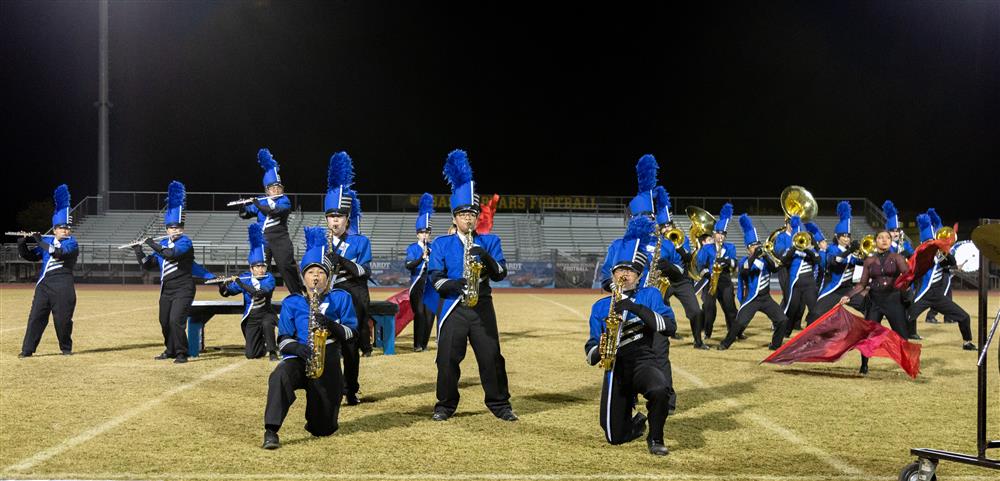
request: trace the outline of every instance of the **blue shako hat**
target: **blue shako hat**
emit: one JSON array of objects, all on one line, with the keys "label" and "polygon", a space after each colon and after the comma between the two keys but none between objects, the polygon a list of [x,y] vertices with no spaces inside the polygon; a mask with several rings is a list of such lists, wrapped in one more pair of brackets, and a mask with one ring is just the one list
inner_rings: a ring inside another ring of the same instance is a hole
[{"label": "blue shako hat", "polygon": [[418,208],[418,214],[415,225],[415,230],[419,232],[424,230],[431,231],[431,224],[430,220],[434,210],[434,199],[432,195],[428,193],[424,193],[419,199]]},{"label": "blue shako hat", "polygon": [[654,156],[650,154],[645,154],[639,160],[636,165],[636,170],[638,185],[638,193],[629,203],[629,211],[631,216],[646,215],[657,215],[654,190],[657,180],[658,164]]},{"label": "blue shako hat", "polygon": [[71,227],[70,206],[70,194],[67,184],[62,184],[55,189],[53,195],[55,208],[52,218],[52,227]]},{"label": "blue shako hat", "polygon": [[739,218],[739,223],[743,232],[744,244],[747,247],[760,242],[752,220],[748,214],[744,213]]},{"label": "blue shako hat", "polygon": [[326,263],[325,252],[327,246],[326,231],[325,227],[304,227],[306,249],[300,262],[300,272],[304,273],[308,269],[313,266],[320,266],[328,275],[330,271],[330,266]]},{"label": "blue shako hat", "polygon": [[934,238],[935,231],[932,225],[932,221],[929,215],[925,214],[920,214],[916,217],[917,225],[918,225],[920,242],[924,242]]},{"label": "blue shako hat", "polygon": [[448,154],[443,171],[444,176],[451,188],[450,206],[453,214],[463,211],[469,211],[480,212],[480,196],[476,193],[475,184],[472,177],[473,173],[466,152],[458,148]]},{"label": "blue shako hat", "polygon": [[282,184],[280,176],[278,173],[279,167],[275,159],[267,148],[261,148],[258,153],[258,162],[264,171],[262,182],[265,188],[275,184],[280,185]]},{"label": "blue shako hat", "polygon": [[166,208],[164,216],[164,225],[167,227],[184,225],[184,215],[183,211],[186,195],[185,185],[177,181],[172,181],[168,187],[166,202]]},{"label": "blue shako hat", "polygon": [[353,200],[357,193],[350,189],[354,179],[354,173],[352,159],[346,152],[340,151],[330,157],[328,169],[327,192],[324,201],[325,215],[338,214],[346,216],[352,214]]},{"label": "blue shako hat", "polygon": [[808,222],[804,224],[807,231],[812,235],[814,242],[818,243],[818,242],[826,240],[821,230],[818,225],[813,222]]},{"label": "blue shako hat", "polygon": [[729,222],[733,215],[733,207],[731,203],[725,203],[721,210],[719,218],[716,223],[714,227],[714,231],[719,232],[726,233],[727,231]]},{"label": "blue shako hat", "polygon": [[360,222],[362,217],[361,202],[356,192],[352,191],[353,199],[351,206],[351,211],[349,217],[349,222],[347,232],[350,235],[360,235]]},{"label": "blue shako hat", "polygon": [[851,223],[852,211],[850,203],[846,201],[840,201],[837,206],[837,212],[839,220],[835,227],[835,234],[838,235],[851,233]]},{"label": "blue shako hat", "polygon": [[643,215],[632,217],[628,224],[626,232],[613,255],[613,261],[612,273],[616,268],[627,267],[641,274],[645,269],[649,259],[645,247],[652,242],[652,235],[655,225],[654,221]]},{"label": "blue shako hat", "polygon": [[943,227],[943,223],[941,218],[937,213],[935,208],[929,208],[926,213],[930,219],[931,225],[935,232]]},{"label": "blue shako hat", "polygon": [[261,264],[265,264],[265,257],[264,248],[265,242],[262,227],[260,223],[255,222],[248,225],[248,237],[249,251],[247,259],[247,263],[251,266]]},{"label": "blue shako hat", "polygon": [[791,234],[795,235],[794,234],[799,232],[802,230],[802,226],[801,217],[797,215],[794,215],[789,218],[789,227],[791,227]]},{"label": "blue shako hat", "polygon": [[883,212],[886,218],[885,227],[886,230],[895,230],[900,228],[898,217],[898,213],[896,208],[891,200],[886,200],[882,206]]}]

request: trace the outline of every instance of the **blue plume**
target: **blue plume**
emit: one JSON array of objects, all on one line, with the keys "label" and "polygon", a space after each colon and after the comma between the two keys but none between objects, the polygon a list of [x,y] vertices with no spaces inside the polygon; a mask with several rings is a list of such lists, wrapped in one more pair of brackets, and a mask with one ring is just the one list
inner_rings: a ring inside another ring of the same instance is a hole
[{"label": "blue plume", "polygon": [[652,154],[646,154],[641,157],[636,165],[636,170],[638,182],[639,192],[643,192],[651,190],[655,187],[657,180],[658,163]]},{"label": "blue plume", "polygon": [[919,214],[916,218],[917,223],[920,230],[927,229],[931,227],[931,218],[926,214]]},{"label": "blue plume", "polygon": [[748,214],[744,213],[739,218],[739,223],[743,232],[751,232],[755,229],[752,220]]},{"label": "blue plume", "polygon": [[851,217],[852,211],[850,203],[846,201],[840,201],[837,206],[837,213],[840,219],[840,220],[844,220]]},{"label": "blue plume", "polygon": [[317,247],[326,246],[327,242],[326,237],[326,229],[322,227],[304,227],[306,246],[307,251]]},{"label": "blue plume", "polygon": [[421,197],[418,204],[418,215],[431,214],[434,212],[434,199],[432,195],[428,193],[424,193]]},{"label": "blue plume", "polygon": [[669,210],[670,206],[669,194],[668,193],[663,186],[656,186],[654,190],[654,201],[656,212],[662,212],[665,210]]},{"label": "blue plume", "polygon": [[472,170],[468,160],[467,153],[461,149],[456,149],[448,154],[444,168],[443,173],[450,186],[453,191],[460,186],[472,180]]},{"label": "blue plume", "polygon": [[637,239],[641,239],[647,236],[651,236],[654,229],[655,221],[646,216],[636,216],[629,221],[626,232],[623,239],[627,241]]},{"label": "blue plume", "polygon": [[823,237],[819,228],[816,224],[812,222],[807,222],[809,223],[805,223],[805,227],[808,232],[813,235],[813,237],[817,239]]},{"label": "blue plume", "polygon": [[262,169],[266,171],[275,167],[277,167],[277,163],[270,152],[267,148],[261,148],[258,153],[258,161]]},{"label": "blue plume", "polygon": [[722,208],[720,214],[720,218],[724,219],[732,217],[734,211],[733,207],[731,203],[726,203]]},{"label": "blue plume", "polygon": [[800,216],[794,215],[790,217],[789,223],[790,227],[795,231],[799,231],[798,230],[802,224]]},{"label": "blue plume", "polygon": [[332,190],[342,185],[347,186],[353,185],[354,173],[352,159],[346,152],[340,151],[330,157],[328,171],[328,190]]},{"label": "blue plume", "polygon": [[68,187],[65,183],[57,187],[54,192],[54,201],[56,210],[61,210],[70,207],[70,195]]},{"label": "blue plume", "polygon": [[929,208],[926,214],[929,218],[932,226],[935,230],[940,229],[943,225],[942,220],[937,213],[935,208]]},{"label": "blue plume", "polygon": [[171,209],[184,206],[186,192],[183,184],[177,181],[173,181],[168,185],[167,202],[167,208]]},{"label": "blue plume", "polygon": [[891,200],[887,200],[883,203],[882,208],[884,213],[887,218],[890,218],[894,216],[899,215],[896,208]]},{"label": "blue plume", "polygon": [[264,245],[264,240],[262,226],[256,222],[252,222],[248,227],[248,240],[251,251],[256,249]]}]

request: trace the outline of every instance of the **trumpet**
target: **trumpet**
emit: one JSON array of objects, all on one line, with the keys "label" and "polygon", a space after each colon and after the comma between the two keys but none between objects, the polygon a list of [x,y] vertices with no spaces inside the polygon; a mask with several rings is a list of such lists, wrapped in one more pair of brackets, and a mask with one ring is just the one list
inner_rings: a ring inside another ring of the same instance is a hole
[{"label": "trumpet", "polygon": [[157,241],[165,239],[171,237],[168,235],[164,235],[156,237],[155,238],[143,237],[132,242],[119,246],[118,249],[122,249],[129,248],[139,245],[144,244],[148,240],[152,240]]},{"label": "trumpet", "polygon": [[4,234],[8,236],[21,237],[32,237],[37,234],[39,234],[39,232],[18,231],[14,231],[14,232],[9,231]]},{"label": "trumpet", "polygon": [[253,197],[249,198],[241,199],[227,203],[227,206],[247,205],[256,201],[260,201],[278,198],[284,194],[280,195],[275,195],[260,197]]},{"label": "trumpet", "polygon": [[792,243],[793,247],[797,250],[806,250],[812,248],[814,245],[814,238],[809,232],[803,231],[795,234],[792,238]]}]

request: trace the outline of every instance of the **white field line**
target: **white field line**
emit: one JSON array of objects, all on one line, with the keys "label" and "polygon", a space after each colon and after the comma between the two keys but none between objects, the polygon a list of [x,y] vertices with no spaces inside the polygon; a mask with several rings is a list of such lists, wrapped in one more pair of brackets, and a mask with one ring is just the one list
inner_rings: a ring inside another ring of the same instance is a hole
[{"label": "white field line", "polygon": [[[518,480],[533,481],[612,480],[618,481],[639,480],[672,481],[711,481],[734,480],[757,481],[811,481],[822,480],[845,481],[889,481],[898,479],[898,476],[860,476],[844,475],[810,476],[796,475],[736,474],[718,475],[674,473],[666,474],[635,473],[631,474],[616,473],[600,474],[513,474],[509,473],[455,474],[384,474],[362,473],[356,474],[334,473],[259,473],[251,474],[229,473],[158,473],[149,479],[138,473],[100,473],[96,474],[74,473],[46,473],[47,479],[75,480],[74,479],[93,481],[97,479],[118,480],[137,480],[146,479],[169,480],[183,480],[200,479],[225,481],[230,480],[267,480],[282,479],[312,481],[367,480],[409,481],[428,480],[461,481],[514,481]],[[995,477],[963,475],[961,476],[948,476],[948,480],[963,481],[993,481]]]},{"label": "white field line", "polygon": [[[835,457],[822,449],[811,444],[792,431],[784,427],[764,416],[750,411],[742,403],[730,398],[723,399],[730,407],[738,409],[746,415],[752,422],[776,434],[786,441],[796,446],[837,470],[845,475],[865,477],[865,472]],[[702,379],[680,367],[675,361],[672,365],[673,371],[680,375],[699,388],[710,388]],[[563,303],[535,295],[530,296],[557,305],[583,319],[588,319],[576,309]]]},{"label": "white field line", "polygon": [[[152,309],[156,309],[158,306],[148,306],[146,307],[136,308],[127,310],[117,311],[90,315],[78,317],[73,317],[73,322],[77,321],[98,318],[103,318],[109,316]],[[0,329],[0,333],[25,329],[27,324],[26,318],[23,325],[15,327]]]},{"label": "white field line", "polygon": [[101,424],[87,430],[54,446],[39,452],[4,469],[6,473],[14,471],[24,471],[32,468],[76,446],[86,442],[100,435],[121,425],[130,419],[146,412],[154,408],[170,397],[194,387],[206,381],[213,379],[244,365],[248,360],[241,360],[212,371],[190,382],[175,387],[166,391],[159,396],[129,410]]}]

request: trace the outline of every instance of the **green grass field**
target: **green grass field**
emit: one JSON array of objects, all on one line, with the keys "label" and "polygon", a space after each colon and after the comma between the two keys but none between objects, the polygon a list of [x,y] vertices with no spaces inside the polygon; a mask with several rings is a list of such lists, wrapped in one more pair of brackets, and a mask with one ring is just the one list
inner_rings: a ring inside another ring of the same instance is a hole
[{"label": "green grass field", "polygon": [[[275,365],[265,360],[244,360],[237,316],[218,317],[207,325],[207,353],[183,366],[152,360],[163,348],[155,307],[158,291],[147,288],[79,288],[74,330],[76,356],[60,357],[51,326],[34,358],[17,359],[32,294],[30,287],[2,286],[0,294],[0,478],[151,479],[180,480],[279,479],[425,479],[482,480],[537,479],[764,479],[893,479],[911,458],[910,447],[927,447],[972,453],[975,449],[975,353],[962,351],[956,324],[919,324],[923,340],[922,374],[911,381],[890,359],[874,359],[869,377],[857,377],[858,357],[854,352],[836,364],[758,365],[770,336],[767,319],[759,315],[747,331],[751,337],[726,352],[692,350],[689,336],[673,344],[671,354],[679,411],[665,425],[670,456],[659,458],[649,455],[642,440],[618,447],[605,444],[597,419],[601,371],[585,364],[582,347],[587,335],[586,315],[598,293],[498,293],[495,297],[514,408],[522,419],[516,423],[499,422],[484,407],[472,350],[463,365],[462,399],[457,416],[444,423],[431,422],[435,377],[434,352],[413,353],[410,329],[398,340],[396,356],[374,355],[361,361],[361,386],[367,403],[341,409],[340,431],[328,438],[311,438],[303,429],[304,396],[293,407],[282,430],[282,449],[267,452],[260,448],[267,376]],[[939,479],[999,479],[997,472],[942,462]],[[991,354],[990,435],[1000,438],[1000,407],[995,354]],[[958,295],[957,299],[977,320],[973,295]],[[200,288],[199,299],[217,299],[214,290]],[[681,334],[689,334],[686,320],[680,321]],[[384,299],[388,292],[376,292],[372,299]]]}]

